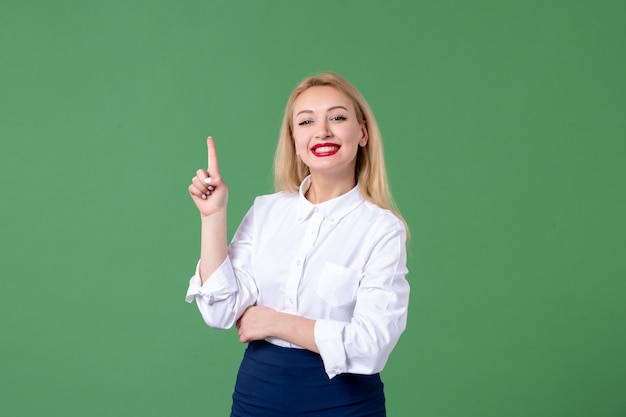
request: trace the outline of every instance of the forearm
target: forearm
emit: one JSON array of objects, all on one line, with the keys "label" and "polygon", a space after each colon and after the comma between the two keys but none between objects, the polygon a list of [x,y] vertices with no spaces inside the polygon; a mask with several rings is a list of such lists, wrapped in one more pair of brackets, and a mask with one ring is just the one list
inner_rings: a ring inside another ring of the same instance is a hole
[{"label": "forearm", "polygon": [[227,230],[226,207],[209,216],[205,216],[201,217],[201,248],[200,271],[200,276],[202,285],[225,260],[227,255]]},{"label": "forearm", "polygon": [[319,353],[319,350],[316,344],[314,335],[315,321],[307,318],[277,311],[271,308],[260,306],[254,306],[247,309],[237,323],[238,331],[241,342],[246,343],[255,340],[261,340],[272,337],[281,339],[297,345],[314,352]]},{"label": "forearm", "polygon": [[314,352],[319,353],[319,350],[315,341],[314,333],[315,321],[307,318],[286,313],[276,312],[276,319],[272,325],[272,336],[282,339]]}]

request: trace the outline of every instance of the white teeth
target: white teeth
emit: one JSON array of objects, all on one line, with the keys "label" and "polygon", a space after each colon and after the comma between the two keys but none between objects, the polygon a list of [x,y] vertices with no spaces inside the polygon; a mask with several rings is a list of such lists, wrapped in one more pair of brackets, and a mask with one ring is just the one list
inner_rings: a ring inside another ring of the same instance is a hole
[{"label": "white teeth", "polygon": [[324,153],[333,151],[339,148],[336,146],[323,146],[315,149],[315,152],[320,153]]}]

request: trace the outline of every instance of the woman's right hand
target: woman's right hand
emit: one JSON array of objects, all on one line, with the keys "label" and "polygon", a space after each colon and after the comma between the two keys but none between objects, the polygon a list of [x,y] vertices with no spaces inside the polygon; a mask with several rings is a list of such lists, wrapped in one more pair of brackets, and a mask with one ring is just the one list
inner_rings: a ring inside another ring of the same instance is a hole
[{"label": "woman's right hand", "polygon": [[207,217],[217,212],[226,208],[228,199],[228,188],[222,179],[219,170],[217,157],[213,138],[209,136],[207,139],[208,161],[208,165],[206,170],[200,168],[196,173],[188,189],[191,197],[200,213],[201,217]]}]

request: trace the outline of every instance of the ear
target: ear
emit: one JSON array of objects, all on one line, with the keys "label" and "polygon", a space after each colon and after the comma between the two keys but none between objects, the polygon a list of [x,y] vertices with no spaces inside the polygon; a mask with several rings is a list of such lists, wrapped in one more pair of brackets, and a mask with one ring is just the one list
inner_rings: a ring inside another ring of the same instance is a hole
[{"label": "ear", "polygon": [[367,143],[369,138],[369,134],[367,128],[366,123],[362,123],[361,126],[361,138],[359,141],[359,146],[364,147],[365,147]]}]

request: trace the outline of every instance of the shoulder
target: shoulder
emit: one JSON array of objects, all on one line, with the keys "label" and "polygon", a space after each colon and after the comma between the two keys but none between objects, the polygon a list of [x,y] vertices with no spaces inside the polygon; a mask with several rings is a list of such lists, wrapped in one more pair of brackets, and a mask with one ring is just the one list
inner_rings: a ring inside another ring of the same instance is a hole
[{"label": "shoulder", "polygon": [[284,204],[290,204],[297,201],[299,193],[295,192],[283,192],[279,192],[257,196],[254,201],[254,205],[260,207]]},{"label": "shoulder", "polygon": [[292,210],[296,207],[299,194],[296,192],[279,192],[258,196],[255,199],[253,205],[253,211],[257,214],[277,214]]},{"label": "shoulder", "polygon": [[372,202],[365,199],[361,207],[362,212],[361,215],[365,214],[365,216],[371,224],[381,228],[395,230],[405,230],[405,226],[403,221],[390,210],[383,208]]},{"label": "shoulder", "polygon": [[404,244],[407,240],[408,234],[405,223],[391,210],[383,208],[372,202],[364,200],[352,217],[353,219],[353,228],[357,230],[362,230],[362,239],[366,240],[379,242],[383,241],[396,240]]}]

